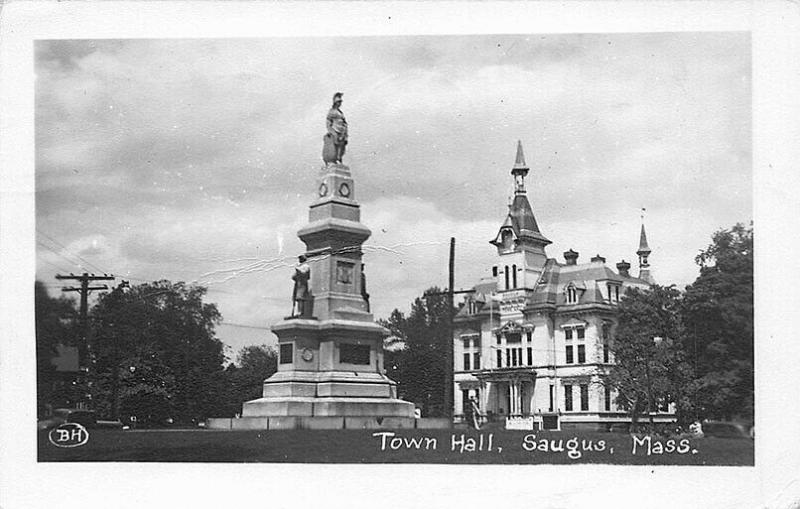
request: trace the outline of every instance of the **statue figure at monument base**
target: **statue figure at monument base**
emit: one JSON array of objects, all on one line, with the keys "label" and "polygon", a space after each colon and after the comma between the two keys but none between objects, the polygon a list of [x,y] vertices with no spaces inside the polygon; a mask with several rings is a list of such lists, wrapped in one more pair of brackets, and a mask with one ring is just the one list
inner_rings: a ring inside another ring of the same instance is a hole
[{"label": "statue figure at monument base", "polygon": [[307,317],[311,316],[311,297],[309,289],[310,268],[306,261],[305,255],[299,255],[299,263],[292,278],[294,281],[292,317]]}]

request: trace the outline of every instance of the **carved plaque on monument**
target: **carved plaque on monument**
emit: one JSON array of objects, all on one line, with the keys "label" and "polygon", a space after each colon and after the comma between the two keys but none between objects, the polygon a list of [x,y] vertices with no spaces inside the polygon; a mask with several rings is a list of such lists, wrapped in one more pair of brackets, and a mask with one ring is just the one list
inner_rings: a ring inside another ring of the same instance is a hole
[{"label": "carved plaque on monument", "polygon": [[337,282],[345,284],[352,284],[353,280],[354,264],[349,262],[345,262],[339,261],[337,264],[337,268],[336,272],[337,278]]}]

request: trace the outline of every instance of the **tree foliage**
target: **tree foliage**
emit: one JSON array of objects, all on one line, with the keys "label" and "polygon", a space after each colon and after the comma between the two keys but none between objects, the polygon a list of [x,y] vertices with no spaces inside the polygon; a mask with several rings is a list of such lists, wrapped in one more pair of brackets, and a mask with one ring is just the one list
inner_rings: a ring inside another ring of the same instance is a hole
[{"label": "tree foliage", "polygon": [[[681,294],[675,289],[656,286],[645,292],[629,291],[621,301],[614,349],[616,365],[608,379],[619,392],[618,403],[635,417],[648,409],[648,392],[653,399],[667,396],[676,404],[679,420],[685,422],[698,417],[724,419],[740,418],[752,420],[754,392],[753,311],[753,229],[737,223],[733,228],[714,232],[711,244],[697,255],[695,261],[700,267],[699,277]],[[659,348],[651,340],[655,337],[665,338]]]},{"label": "tree foliage", "polygon": [[37,413],[43,417],[48,406],[73,406],[79,399],[83,388],[72,387],[70,382],[60,380],[52,361],[58,356],[58,345],[78,347],[79,332],[75,318],[77,313],[74,302],[70,299],[60,296],[56,298],[50,297],[44,284],[39,281],[35,281],[35,307],[37,386]]},{"label": "tree foliage", "polygon": [[444,397],[447,342],[451,341],[448,308],[448,298],[436,287],[431,287],[413,302],[408,316],[396,309],[391,314],[389,319],[381,322],[396,337],[402,339],[405,344],[405,349],[394,351],[387,351],[384,363],[389,376],[398,383],[398,396],[419,406],[424,416],[437,416],[446,415],[448,409],[444,409]]},{"label": "tree foliage", "polygon": [[647,290],[629,289],[618,306],[618,323],[612,350],[615,363],[610,371],[607,381],[617,392],[617,404],[629,413],[635,424],[641,414],[649,415],[666,402],[677,403],[679,414],[691,413],[691,401],[686,398],[686,389],[691,386],[691,374],[686,363],[681,341],[682,329],[680,315],[681,293],[672,286],[666,287],[655,285]]},{"label": "tree foliage", "polygon": [[211,416],[226,392],[219,384],[224,359],[222,342],[215,337],[215,327],[221,318],[215,305],[203,302],[205,288],[166,281],[159,281],[131,287],[127,290],[117,289],[101,296],[91,312],[93,328],[92,340],[95,359],[93,370],[95,408],[103,415],[119,415],[118,409],[129,415],[136,415],[139,421],[147,420],[158,421],[170,416],[177,421],[189,422]]},{"label": "tree foliage", "polygon": [[278,359],[277,353],[274,348],[270,348],[265,345],[252,345],[241,348],[237,356],[237,365],[230,365],[225,372],[225,383],[228,390],[225,407],[221,409],[219,416],[231,416],[241,412],[243,402],[262,397],[263,381],[269,377],[277,371]]},{"label": "tree foliage", "polygon": [[701,273],[694,283],[686,288],[684,300],[683,313],[686,330],[684,345],[693,358],[698,378],[696,400],[702,412],[708,417],[728,419],[735,417],[753,418],[754,380],[753,233],[752,225],[737,224],[730,229],[717,231],[712,238],[712,243],[695,258]]}]

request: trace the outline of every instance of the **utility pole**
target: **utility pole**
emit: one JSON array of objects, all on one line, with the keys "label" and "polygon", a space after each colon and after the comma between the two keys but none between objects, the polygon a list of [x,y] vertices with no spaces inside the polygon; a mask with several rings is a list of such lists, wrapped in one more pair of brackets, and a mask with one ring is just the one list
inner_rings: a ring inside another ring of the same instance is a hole
[{"label": "utility pole", "polygon": [[451,237],[450,241],[449,264],[449,278],[447,295],[448,309],[448,337],[446,342],[445,351],[446,360],[445,367],[445,392],[444,396],[445,414],[448,417],[451,424],[453,420],[454,376],[453,348],[454,334],[454,283],[455,261],[455,238]]},{"label": "utility pole", "polygon": [[461,294],[474,293],[475,289],[465,290],[454,290],[455,268],[455,238],[450,238],[449,265],[449,272],[448,287],[445,291],[425,294],[431,296],[439,296],[446,295],[448,307],[447,318],[447,336],[444,340],[444,354],[445,358],[444,369],[444,392],[443,396],[444,415],[448,417],[452,423],[453,417],[454,385],[454,370],[453,347],[455,329],[454,324],[455,311],[454,294]]},{"label": "utility pole", "polygon": [[84,272],[82,275],[75,275],[71,273],[67,277],[58,274],[54,277],[59,280],[75,280],[80,282],[80,287],[63,287],[61,291],[68,292],[80,292],[80,302],[79,317],[81,333],[81,348],[84,362],[88,379],[93,360],[91,346],[88,340],[89,333],[88,314],[88,296],[90,291],[97,290],[105,290],[109,288],[105,284],[98,286],[90,286],[90,282],[95,281],[108,281],[116,279],[113,275],[104,274],[101,276]]}]

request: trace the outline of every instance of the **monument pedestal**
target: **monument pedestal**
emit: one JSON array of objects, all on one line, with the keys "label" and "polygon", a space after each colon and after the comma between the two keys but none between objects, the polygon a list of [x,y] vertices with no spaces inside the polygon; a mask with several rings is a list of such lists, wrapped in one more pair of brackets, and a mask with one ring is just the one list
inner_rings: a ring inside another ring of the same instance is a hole
[{"label": "monument pedestal", "polygon": [[383,339],[390,333],[375,322],[366,301],[366,277],[363,270],[361,246],[372,233],[360,221],[360,208],[354,197],[355,187],[348,166],[330,163],[322,168],[318,182],[318,199],[310,206],[309,223],[297,233],[307,248],[304,256],[310,271],[308,291],[313,302],[313,316],[288,317],[271,328],[279,340],[279,371],[263,382],[263,397],[243,404],[242,418],[232,420],[243,428],[274,427],[345,427],[347,422],[356,427],[379,427],[387,419],[397,427],[413,427],[414,404],[397,399],[395,383],[384,374]]},{"label": "monument pedestal", "polygon": [[274,326],[273,330],[279,337],[279,371],[264,382],[262,398],[244,403],[242,417],[296,416],[300,417],[359,416],[384,417],[413,417],[414,405],[396,398],[396,384],[383,373],[383,339],[388,331],[373,322],[346,320],[313,320],[298,318],[285,320]]}]

